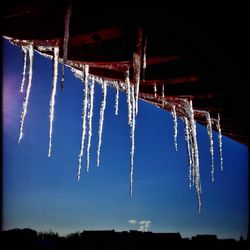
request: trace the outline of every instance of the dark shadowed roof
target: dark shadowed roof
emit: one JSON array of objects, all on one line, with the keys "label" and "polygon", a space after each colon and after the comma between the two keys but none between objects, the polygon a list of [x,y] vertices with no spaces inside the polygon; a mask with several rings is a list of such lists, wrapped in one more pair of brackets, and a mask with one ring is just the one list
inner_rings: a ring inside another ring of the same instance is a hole
[{"label": "dark shadowed roof", "polygon": [[[73,1],[68,54],[68,60],[90,65],[90,73],[110,79],[119,80],[124,80],[124,72],[129,66],[131,79],[133,83],[133,52],[142,52],[146,43],[147,66],[145,74],[141,73],[140,91],[140,98],[151,102],[162,108],[159,98],[163,84],[166,97],[179,97],[193,100],[194,109],[209,111],[212,118],[217,118],[217,113],[220,112],[222,133],[242,143],[248,144],[248,91],[246,87],[248,83],[248,67],[247,53],[249,41],[247,37],[248,23],[248,6],[227,4],[219,5],[176,6],[164,5],[128,5],[124,2],[120,5],[83,5]],[[17,39],[34,40],[34,45],[53,45],[58,44],[62,49],[64,30],[64,17],[67,5],[64,0],[60,4],[49,1],[27,1],[16,3],[9,1],[3,11],[3,20],[2,35]],[[205,122],[203,118],[197,116],[196,118],[201,124]],[[157,84],[157,97],[154,96],[154,84]],[[62,51],[59,56],[62,58]]]}]

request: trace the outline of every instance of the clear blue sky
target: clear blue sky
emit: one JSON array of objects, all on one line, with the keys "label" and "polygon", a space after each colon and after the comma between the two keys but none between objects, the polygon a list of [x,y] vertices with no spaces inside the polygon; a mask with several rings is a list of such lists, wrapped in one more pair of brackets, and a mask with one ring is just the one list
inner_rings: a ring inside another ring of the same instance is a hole
[{"label": "clear blue sky", "polygon": [[238,239],[241,234],[246,238],[248,215],[248,147],[223,136],[224,172],[220,172],[220,165],[217,132],[213,132],[215,147],[215,182],[211,183],[209,144],[206,127],[198,125],[198,136],[202,189],[202,212],[198,215],[195,191],[188,188],[188,165],[183,123],[178,117],[178,152],[175,152],[173,137],[173,122],[171,114],[139,100],[139,111],[136,122],[135,142],[136,148],[135,153],[134,194],[132,199],[129,198],[129,177],[130,147],[129,127],[127,123],[127,111],[126,94],[120,94],[119,107],[119,115],[115,117],[115,90],[108,87],[107,104],[104,125],[100,168],[96,167],[96,155],[98,132],[99,113],[101,102],[101,87],[96,84],[95,91],[90,173],[85,171],[86,152],[83,157],[83,168],[80,182],[76,181],[77,165],[81,135],[82,84],[66,67],[65,88],[63,92],[58,88],[56,99],[52,157],[48,159],[49,102],[52,78],[52,62],[35,53],[33,79],[29,106],[24,127],[24,136],[19,146],[18,141],[20,115],[24,96],[19,92],[22,72],[22,54],[21,49],[3,40],[3,116],[4,120],[3,141],[3,202],[4,229],[29,227],[39,231],[51,229],[61,234],[85,230],[104,229],[127,230],[140,228],[138,224],[132,225],[127,222],[131,219],[151,221],[150,230],[154,232],[180,232],[183,237],[189,237],[196,234],[216,234],[222,238],[234,237]]}]

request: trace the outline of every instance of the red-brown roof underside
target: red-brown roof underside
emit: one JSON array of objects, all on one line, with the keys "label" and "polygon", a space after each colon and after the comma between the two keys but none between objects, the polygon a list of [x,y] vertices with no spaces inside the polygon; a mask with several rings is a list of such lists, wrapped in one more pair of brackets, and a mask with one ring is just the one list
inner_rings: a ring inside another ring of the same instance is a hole
[{"label": "red-brown roof underside", "polygon": [[[164,83],[165,96],[192,99],[194,109],[210,111],[211,117],[217,118],[217,113],[220,112],[222,133],[227,136],[244,144],[248,144],[248,96],[246,86],[248,82],[247,55],[247,13],[242,5],[232,5],[210,6],[201,5],[194,8],[187,5],[183,7],[130,5],[108,6],[103,5],[89,6],[80,5],[73,1],[68,52],[68,60],[90,64],[90,73],[112,79],[124,80],[124,71],[130,66],[131,79],[133,82],[133,53],[138,51],[138,30],[142,30],[142,46],[147,38],[147,66],[144,78],[141,73],[140,93],[145,93],[154,96],[154,82],[158,85],[159,91]],[[34,1],[15,4],[10,2],[3,12],[3,22],[2,35],[19,39],[34,40],[34,44],[49,45],[59,44],[62,52],[64,28],[65,3],[57,4],[46,1],[39,2]],[[156,104],[160,101],[156,99],[151,102]],[[198,121],[204,123],[205,121],[197,117]]]}]

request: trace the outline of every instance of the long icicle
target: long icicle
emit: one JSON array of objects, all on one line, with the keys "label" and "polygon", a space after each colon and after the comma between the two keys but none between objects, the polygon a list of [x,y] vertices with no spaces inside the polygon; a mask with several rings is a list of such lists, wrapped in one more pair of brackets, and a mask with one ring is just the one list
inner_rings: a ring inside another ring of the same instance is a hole
[{"label": "long icicle", "polygon": [[86,130],[86,121],[87,113],[88,95],[88,80],[89,66],[87,65],[85,65],[84,70],[84,95],[82,109],[82,130],[81,143],[79,156],[78,161],[78,171],[77,175],[78,181],[80,180],[81,166],[83,153],[84,149],[84,145]]},{"label": "long icicle", "polygon": [[102,140],[103,125],[104,119],[104,115],[106,104],[107,88],[107,82],[104,80],[102,84],[102,92],[103,98],[100,111],[99,128],[98,135],[98,142],[97,159],[97,166],[101,165],[100,164],[100,155]]},{"label": "long icicle", "polygon": [[28,46],[22,46],[21,49],[22,47],[23,55],[23,67],[22,76],[22,80],[20,90],[21,93],[23,93],[24,89],[24,85],[26,76],[27,60],[28,50]]},{"label": "long icicle", "polygon": [[33,60],[34,50],[33,45],[29,45],[28,54],[29,52],[29,75],[28,82],[25,99],[24,100],[22,110],[20,124],[19,134],[19,138],[18,142],[19,144],[23,136],[23,131],[24,123],[27,112],[29,100],[32,83],[33,67]]},{"label": "long icicle", "polygon": [[220,124],[220,116],[218,112],[217,126],[218,134],[219,147],[220,153],[220,161],[221,171],[223,171],[223,161],[222,146],[222,136]]},{"label": "long icicle", "polygon": [[65,64],[67,60],[68,48],[69,32],[70,20],[72,12],[72,4],[69,0],[66,12],[64,19],[64,32],[63,49],[63,56],[62,71],[61,88],[63,91],[64,87],[64,70]]},{"label": "long icicle", "polygon": [[197,197],[198,205],[198,213],[200,213],[201,209],[201,195],[200,197],[201,191],[200,175],[199,164],[199,158],[198,147],[196,131],[196,123],[194,117],[194,113],[192,103],[191,99],[189,105],[191,131],[192,138],[191,142],[193,143],[191,144],[194,156],[194,162],[193,160],[194,165],[193,166],[195,178],[195,184]]},{"label": "long icicle", "polygon": [[136,115],[138,112],[138,105],[139,93],[140,77],[141,60],[140,55],[138,53],[134,53],[133,56],[133,60],[134,74],[135,90],[135,103]]},{"label": "long icicle", "polygon": [[52,139],[53,126],[54,114],[55,100],[57,83],[58,73],[59,52],[59,47],[54,47],[53,67],[53,75],[52,88],[50,102],[50,108],[49,113],[50,111],[49,118],[50,116],[49,131],[49,142],[48,157],[52,156],[51,155]]},{"label": "long icicle", "polygon": [[[143,36],[142,35],[142,31],[141,27],[139,27],[138,32],[138,38],[136,46],[136,50],[133,54],[133,65],[134,75],[133,79],[135,87],[135,91],[134,89],[135,95],[135,110],[136,116],[138,113],[138,107],[139,93],[140,83],[141,67],[142,59],[141,61],[142,53],[142,40]],[[143,45],[145,45],[144,47],[145,57],[146,55],[146,44]],[[146,65],[146,61],[145,59],[145,63]],[[144,64],[143,66],[145,66]]]},{"label": "long icicle", "polygon": [[127,91],[127,96],[128,112],[128,124],[131,124],[132,120],[131,104],[130,86],[129,71],[128,69],[125,73],[125,80]]},{"label": "long icicle", "polygon": [[190,125],[188,120],[187,117],[184,117],[185,127],[185,138],[187,146],[188,157],[189,163],[189,187],[191,190],[192,182],[192,163],[193,165],[192,160],[191,152],[190,139]]},{"label": "long icicle", "polygon": [[172,105],[172,112],[171,112],[173,117],[174,127],[174,138],[175,150],[178,151],[177,137],[178,129],[177,117],[176,113],[176,109],[175,105]]},{"label": "long icicle", "polygon": [[131,143],[130,162],[130,197],[132,197],[133,191],[133,183],[134,165],[134,154],[135,146],[134,142],[135,138],[134,132],[135,134],[135,125],[136,107],[134,91],[134,85],[131,85],[131,90],[132,114],[132,122],[130,126],[131,132],[130,130],[131,136],[130,134],[131,139]]},{"label": "long icicle", "polygon": [[[196,185],[195,184],[195,151],[193,145],[194,145],[193,143],[193,139],[192,134],[191,134],[190,139],[191,159],[192,163],[191,170],[191,174],[192,186]],[[192,129],[190,123],[189,124],[189,128],[190,134],[192,131]]]},{"label": "long icicle", "polygon": [[212,125],[210,114],[209,112],[206,112],[207,127],[207,131],[209,138],[210,144],[210,148],[211,164],[211,177],[213,183],[214,181],[214,159],[213,142]]},{"label": "long icicle", "polygon": [[92,77],[92,81],[91,82],[89,95],[90,97],[89,101],[88,114],[88,136],[87,153],[87,171],[89,171],[90,159],[90,149],[91,145],[92,129],[92,120],[93,114],[94,96],[94,86],[95,84],[94,77]]},{"label": "long icicle", "polygon": [[116,92],[115,107],[115,115],[118,115],[119,99],[119,85],[117,81],[116,83]]}]

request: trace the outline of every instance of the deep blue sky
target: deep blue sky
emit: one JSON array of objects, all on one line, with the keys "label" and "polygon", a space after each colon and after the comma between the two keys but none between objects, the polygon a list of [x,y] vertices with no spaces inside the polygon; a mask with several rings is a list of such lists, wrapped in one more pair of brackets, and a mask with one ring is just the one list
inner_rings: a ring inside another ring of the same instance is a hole
[{"label": "deep blue sky", "polygon": [[100,168],[96,167],[96,154],[98,133],[99,113],[101,102],[101,86],[95,85],[95,92],[90,172],[85,172],[86,152],[83,157],[83,165],[80,183],[76,181],[77,165],[81,135],[82,84],[66,67],[65,88],[63,92],[58,88],[56,101],[52,153],[52,157],[48,159],[49,102],[52,78],[52,62],[35,53],[33,79],[29,106],[24,127],[24,138],[18,146],[18,138],[21,109],[24,95],[19,92],[22,72],[22,54],[21,49],[3,40],[3,116],[4,120],[3,141],[3,186],[3,209],[4,229],[29,227],[38,230],[53,230],[63,234],[85,229],[112,229],[119,230],[139,229],[139,224],[132,225],[127,222],[131,219],[151,221],[150,230],[154,232],[180,232],[183,237],[189,237],[196,234],[216,234],[222,238],[234,237],[238,239],[241,234],[246,238],[248,215],[248,147],[223,136],[224,173],[220,171],[220,165],[217,132],[213,132],[215,159],[215,182],[211,183],[209,144],[206,127],[198,125],[198,136],[202,189],[202,212],[198,215],[195,191],[188,188],[188,165],[183,123],[178,117],[178,152],[175,152],[173,138],[173,122],[171,114],[139,100],[139,111],[136,122],[135,142],[136,148],[135,152],[134,193],[133,198],[129,199],[129,176],[130,148],[129,127],[127,123],[127,111],[126,94],[120,94],[119,107],[119,115],[115,117],[115,90],[108,87],[107,104],[104,125]]}]

